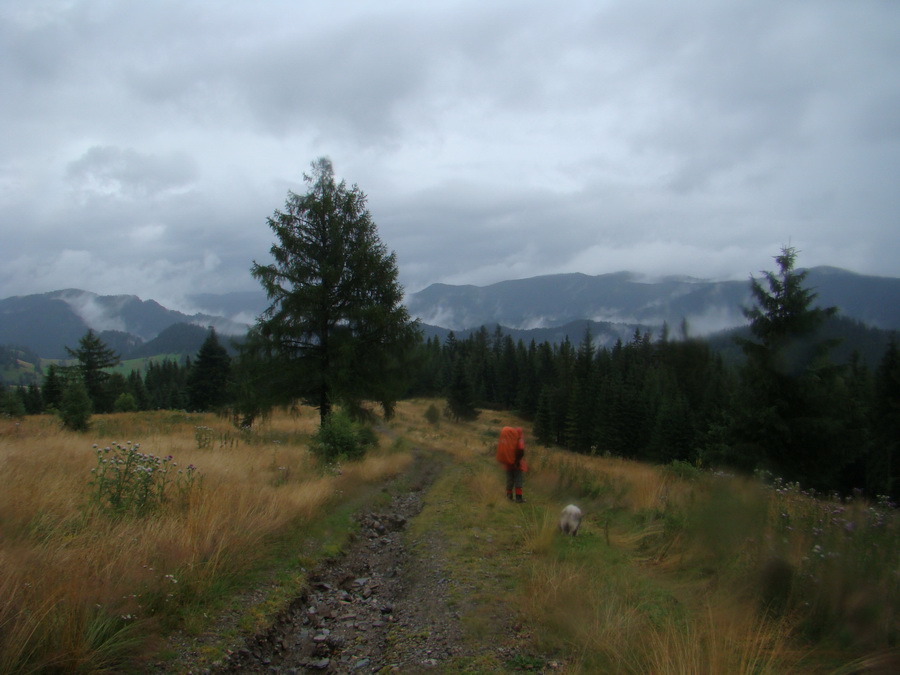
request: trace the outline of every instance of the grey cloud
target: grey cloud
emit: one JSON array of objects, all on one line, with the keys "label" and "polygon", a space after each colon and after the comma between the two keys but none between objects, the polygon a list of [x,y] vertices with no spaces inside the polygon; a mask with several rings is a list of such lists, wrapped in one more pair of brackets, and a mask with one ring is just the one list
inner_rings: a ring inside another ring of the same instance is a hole
[{"label": "grey cloud", "polygon": [[133,149],[110,146],[93,146],[78,159],[69,163],[66,174],[70,181],[79,189],[91,192],[119,194],[132,198],[153,197],[165,192],[186,189],[198,178],[198,171],[194,161],[184,153],[174,153],[163,155],[139,152]]},{"label": "grey cloud", "polygon": [[900,165],[898,3],[832,0],[786,3],[769,0],[600,3],[578,0],[554,6],[536,2],[299,3],[277,0],[209,5],[195,0],[128,3],[9,0],[0,9],[0,87],[8,96],[0,113],[0,225],[7,264],[0,274],[0,289],[56,284],[104,293],[173,294],[178,287],[210,292],[256,288],[248,272],[252,259],[264,259],[273,239],[264,219],[283,204],[288,189],[303,191],[302,173],[318,155],[332,156],[337,174],[366,190],[383,242],[398,254],[402,282],[411,292],[435,281],[477,284],[566,270],[595,274],[620,270],[735,278],[769,267],[781,243],[799,245],[802,265],[829,264],[885,274],[900,274],[895,233],[900,194],[894,184]]}]

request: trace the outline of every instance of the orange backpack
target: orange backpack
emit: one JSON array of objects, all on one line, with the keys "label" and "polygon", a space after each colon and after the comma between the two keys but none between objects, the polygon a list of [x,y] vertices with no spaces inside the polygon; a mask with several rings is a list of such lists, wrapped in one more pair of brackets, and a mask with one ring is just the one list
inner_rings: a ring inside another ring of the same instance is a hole
[{"label": "orange backpack", "polygon": [[498,443],[496,458],[498,462],[510,466],[516,464],[516,451],[520,446],[520,433],[517,428],[509,427],[503,427],[501,431]]}]

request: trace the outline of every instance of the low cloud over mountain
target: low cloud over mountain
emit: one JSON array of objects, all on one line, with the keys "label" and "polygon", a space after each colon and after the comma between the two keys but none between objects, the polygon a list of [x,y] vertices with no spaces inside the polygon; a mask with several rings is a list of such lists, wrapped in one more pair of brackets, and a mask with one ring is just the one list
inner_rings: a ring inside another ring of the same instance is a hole
[{"label": "low cloud over mountain", "polygon": [[[638,328],[658,331],[665,322],[677,337],[685,326],[692,336],[702,335],[746,324],[740,308],[751,303],[750,281],[713,281],[684,277],[670,277],[652,280],[625,272],[605,275],[561,274],[506,281],[482,287],[435,284],[406,298],[410,313],[424,324],[427,335],[443,336],[450,330],[458,331],[499,325],[521,337],[529,336],[539,342],[578,339],[589,325],[598,344],[611,343]],[[242,335],[267,305],[263,292],[196,295],[189,299],[202,311],[190,315],[165,308],[157,302],[130,295],[103,296],[80,290],[67,289],[39,295],[15,296],[0,301],[0,345],[26,346],[45,358],[65,358],[65,346],[74,347],[88,329],[117,333],[116,342],[136,351],[176,324],[215,328],[221,335]],[[862,275],[831,267],[811,268],[805,284],[818,294],[816,304],[838,307],[842,316],[885,330],[900,330],[900,279]]]}]

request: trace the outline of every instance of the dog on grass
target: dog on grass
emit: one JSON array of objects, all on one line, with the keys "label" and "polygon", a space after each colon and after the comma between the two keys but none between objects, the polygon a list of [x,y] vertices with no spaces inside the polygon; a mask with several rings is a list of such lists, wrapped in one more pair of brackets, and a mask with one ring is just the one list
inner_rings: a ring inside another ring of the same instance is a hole
[{"label": "dog on grass", "polygon": [[559,523],[559,529],[564,534],[570,534],[576,537],[582,518],[582,510],[574,504],[570,504],[563,509]]}]

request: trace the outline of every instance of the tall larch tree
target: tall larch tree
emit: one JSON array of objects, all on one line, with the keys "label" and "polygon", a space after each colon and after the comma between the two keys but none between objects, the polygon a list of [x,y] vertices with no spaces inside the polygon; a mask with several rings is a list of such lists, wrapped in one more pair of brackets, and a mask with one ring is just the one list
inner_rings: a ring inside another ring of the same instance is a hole
[{"label": "tall larch tree", "polygon": [[421,336],[416,323],[411,320],[404,306],[395,253],[389,252],[379,238],[375,224],[366,206],[367,196],[357,187],[336,181],[331,161],[322,157],[312,164],[312,174],[304,176],[308,188],[305,195],[289,192],[283,211],[277,211],[267,221],[277,240],[270,250],[274,262],[267,264],[254,263],[251,272],[265,290],[269,305],[258,319],[248,344],[264,355],[272,367],[260,383],[270,388],[272,395],[259,400],[286,403],[301,401],[318,407],[322,422],[339,403],[352,412],[359,411],[364,400],[379,402],[389,417],[397,400],[402,395],[408,375],[404,362]]}]

